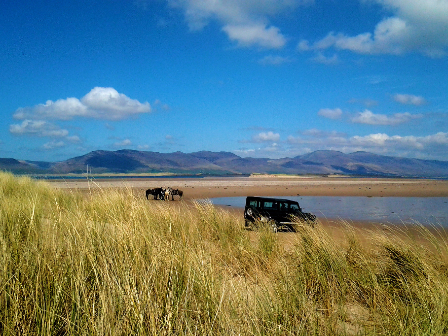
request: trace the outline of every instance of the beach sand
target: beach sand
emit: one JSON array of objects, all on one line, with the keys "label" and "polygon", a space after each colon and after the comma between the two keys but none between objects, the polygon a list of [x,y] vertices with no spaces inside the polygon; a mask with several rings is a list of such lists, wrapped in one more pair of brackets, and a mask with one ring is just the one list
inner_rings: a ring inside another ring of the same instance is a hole
[{"label": "beach sand", "polygon": [[257,177],[187,178],[165,178],[95,179],[90,182],[86,180],[71,180],[50,182],[55,188],[70,189],[85,192],[97,188],[131,188],[135,193],[144,196],[146,189],[160,187],[169,187],[183,190],[185,200],[221,197],[250,196],[334,196],[407,197],[448,197],[448,181],[444,180],[370,178],[328,177],[301,177],[255,176]]},{"label": "beach sand", "polygon": [[[168,187],[180,189],[184,192],[183,202],[188,203],[194,200],[221,197],[256,196],[276,196],[280,197],[295,196],[338,196],[385,197],[448,197],[448,181],[442,180],[410,179],[375,178],[325,177],[255,176],[257,177],[233,177],[175,178],[153,178],[93,179],[92,181],[80,180],[55,181],[49,183],[57,188],[87,193],[93,190],[112,188],[130,188],[135,195],[144,198],[146,189],[160,187]],[[347,223],[352,230],[362,232],[358,236],[362,238],[367,230],[385,230],[384,223],[375,223],[367,221],[356,221],[326,218],[319,218],[319,223],[332,238],[342,244],[346,241]],[[279,239],[284,247],[293,244],[296,234],[281,233]],[[236,219],[243,221],[243,208],[221,207],[234,215]],[[177,195],[174,200],[179,200]]]}]

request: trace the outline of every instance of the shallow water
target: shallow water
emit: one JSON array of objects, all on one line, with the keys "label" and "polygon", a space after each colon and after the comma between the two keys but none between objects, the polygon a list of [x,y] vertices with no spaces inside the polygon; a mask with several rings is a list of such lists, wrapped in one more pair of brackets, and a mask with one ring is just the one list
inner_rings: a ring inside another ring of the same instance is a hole
[{"label": "shallow water", "polygon": [[[304,212],[310,212],[321,218],[340,218],[346,220],[362,220],[379,222],[384,223],[419,223],[425,225],[440,225],[448,228],[448,197],[353,197],[319,196],[286,196],[282,198],[298,201]],[[245,197],[225,197],[211,199],[213,204],[237,207],[244,207],[245,203]]]}]

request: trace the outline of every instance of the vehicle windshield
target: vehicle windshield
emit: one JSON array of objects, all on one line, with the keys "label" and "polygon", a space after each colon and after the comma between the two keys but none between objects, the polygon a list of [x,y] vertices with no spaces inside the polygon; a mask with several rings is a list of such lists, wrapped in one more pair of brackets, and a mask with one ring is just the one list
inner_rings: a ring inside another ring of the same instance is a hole
[{"label": "vehicle windshield", "polygon": [[290,209],[294,211],[299,211],[301,210],[299,204],[297,203],[291,203],[290,205]]}]

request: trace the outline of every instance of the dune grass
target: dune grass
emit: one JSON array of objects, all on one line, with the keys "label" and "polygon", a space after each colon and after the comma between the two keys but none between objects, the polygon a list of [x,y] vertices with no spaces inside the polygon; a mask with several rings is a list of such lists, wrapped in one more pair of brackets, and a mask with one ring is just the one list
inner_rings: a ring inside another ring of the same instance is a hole
[{"label": "dune grass", "polygon": [[154,335],[355,335],[359,334],[416,335],[442,335],[448,333],[448,244],[440,231],[418,227],[418,238],[407,233],[406,228],[391,228],[361,232],[364,240],[368,236],[369,244],[364,244],[353,227],[345,223],[347,246],[342,249],[319,224],[314,229],[305,227],[293,235],[293,248],[285,249],[279,241],[279,235],[265,229],[255,232],[244,231],[242,219],[206,202],[158,202],[135,196],[131,190],[102,190],[94,187],[88,196],[52,189],[48,184],[0,172],[0,335]]}]

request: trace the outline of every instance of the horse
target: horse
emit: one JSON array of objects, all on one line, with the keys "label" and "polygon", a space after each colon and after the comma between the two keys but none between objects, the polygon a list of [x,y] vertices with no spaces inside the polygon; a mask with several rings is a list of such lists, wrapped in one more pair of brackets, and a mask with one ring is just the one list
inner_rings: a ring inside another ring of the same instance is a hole
[{"label": "horse", "polygon": [[147,189],[146,192],[146,198],[149,199],[149,196],[150,194],[154,196],[154,200],[159,199],[163,199],[164,195],[164,190],[161,188],[157,188],[153,189]]},{"label": "horse", "polygon": [[174,200],[174,195],[178,195],[180,197],[179,199],[181,200],[183,196],[183,191],[178,189],[172,189],[171,192],[172,200]]},{"label": "horse", "polygon": [[149,199],[149,195],[155,195],[154,193],[154,189],[147,189],[146,192],[146,198]]},{"label": "horse", "polygon": [[164,199],[168,201],[169,201],[169,197],[171,193],[172,194],[173,189],[169,187],[167,187],[164,191]]}]

